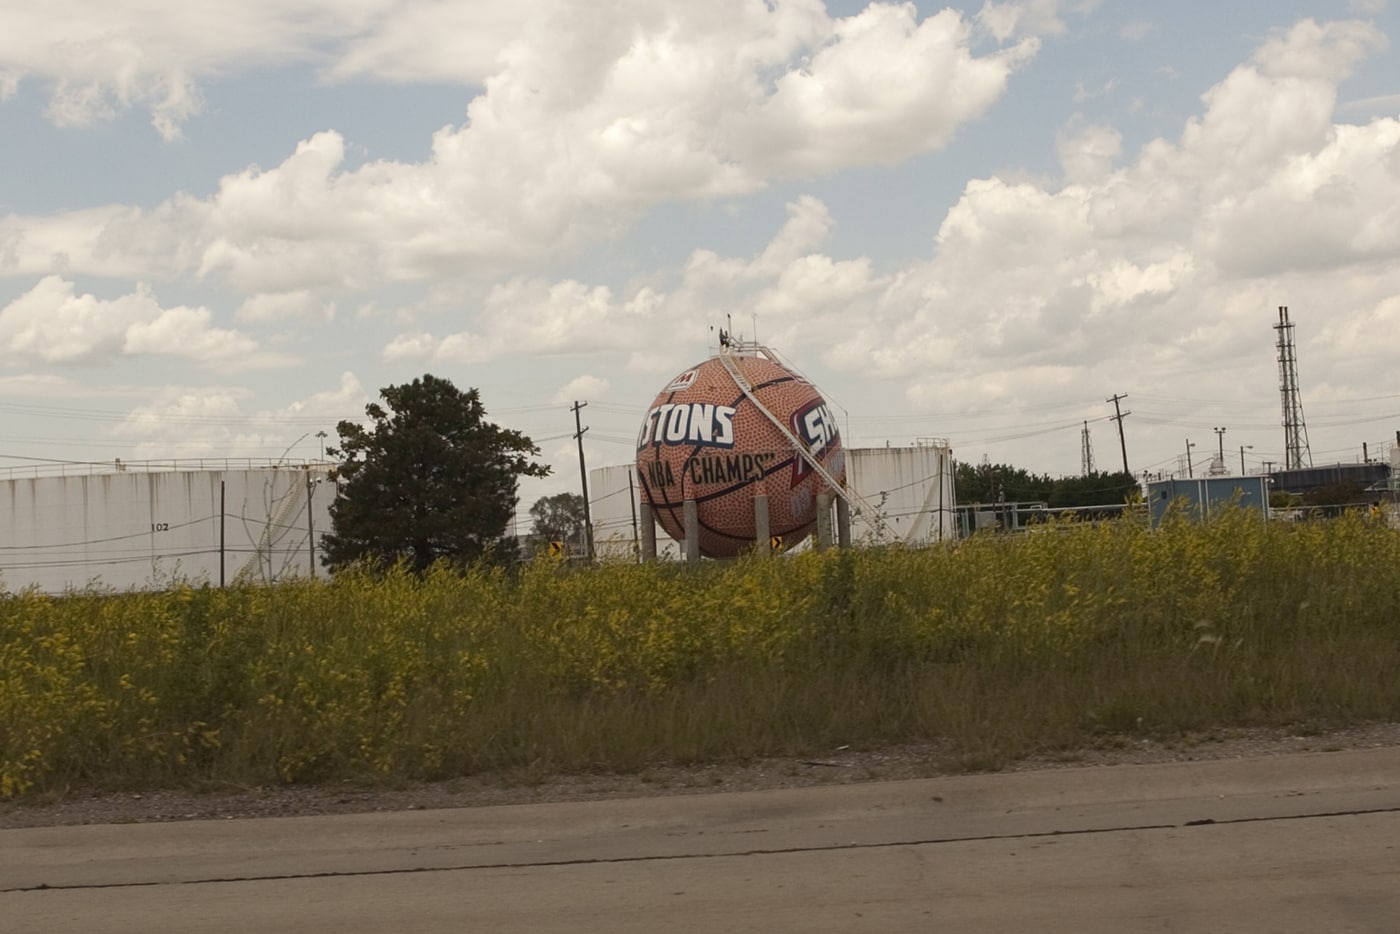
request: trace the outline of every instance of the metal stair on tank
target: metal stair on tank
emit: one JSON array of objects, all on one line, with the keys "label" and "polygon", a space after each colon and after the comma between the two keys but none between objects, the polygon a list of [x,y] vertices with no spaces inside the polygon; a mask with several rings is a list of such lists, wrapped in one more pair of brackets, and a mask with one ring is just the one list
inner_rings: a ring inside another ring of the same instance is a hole
[{"label": "metal stair on tank", "polygon": [[[731,353],[722,350],[718,357],[735,384],[749,401],[773,424],[801,458],[821,477],[835,494],[847,502],[853,511],[870,517],[878,541],[884,541],[886,534],[886,525],[879,517],[878,511],[860,495],[829,472],[792,431],[758,399],[751,384],[735,362]],[[742,350],[756,352],[778,363],[776,356],[761,345],[744,343],[739,345]]]}]

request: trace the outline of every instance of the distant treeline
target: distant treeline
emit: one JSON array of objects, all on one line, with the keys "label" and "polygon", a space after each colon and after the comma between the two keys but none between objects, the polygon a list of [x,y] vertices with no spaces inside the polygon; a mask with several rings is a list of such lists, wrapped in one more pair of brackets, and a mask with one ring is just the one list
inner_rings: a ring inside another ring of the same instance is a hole
[{"label": "distant treeline", "polygon": [[1122,504],[1138,490],[1138,484],[1131,475],[1120,472],[1095,472],[1082,476],[1053,478],[1048,475],[1031,473],[1025,469],[1006,464],[980,464],[958,463],[955,468],[955,492],[958,503],[1029,502],[1043,502],[1052,508]]}]

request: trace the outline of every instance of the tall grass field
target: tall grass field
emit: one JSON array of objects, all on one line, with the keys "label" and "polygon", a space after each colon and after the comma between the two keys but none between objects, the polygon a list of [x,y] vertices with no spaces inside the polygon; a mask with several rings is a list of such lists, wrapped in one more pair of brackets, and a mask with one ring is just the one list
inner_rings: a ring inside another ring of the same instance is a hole
[{"label": "tall grass field", "polygon": [[971,763],[988,764],[1128,735],[1166,737],[1233,726],[1298,725],[1314,729],[1400,717],[1400,533],[1359,516],[1312,523],[1268,523],[1239,511],[1201,525],[1174,521],[1152,531],[1129,519],[1102,525],[1053,525],[1025,535],[976,537],[952,547],[835,551],[692,566],[618,564],[578,570],[543,561],[520,569],[341,575],[332,580],[225,589],[184,586],[153,593],[0,596],[0,797],[94,789],[433,779],[516,769],[633,771],[657,764],[723,760],[940,739]]}]

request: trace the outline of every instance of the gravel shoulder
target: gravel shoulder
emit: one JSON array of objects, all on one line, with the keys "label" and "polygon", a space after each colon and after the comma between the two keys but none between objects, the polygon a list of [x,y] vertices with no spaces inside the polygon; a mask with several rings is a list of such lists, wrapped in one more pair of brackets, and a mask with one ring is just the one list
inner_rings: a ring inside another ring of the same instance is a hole
[{"label": "gravel shoulder", "polygon": [[0,802],[0,829],[47,826],[321,815],[647,797],[924,778],[981,771],[1006,771],[1215,760],[1400,745],[1400,723],[1383,723],[1307,735],[1279,729],[1234,729],[1165,742],[1119,738],[1094,748],[1020,760],[989,769],[987,764],[955,756],[937,742],[861,750],[841,747],[821,756],[650,768],[635,774],[546,775],[523,771],[389,787],[347,783],[315,786],[213,787],[199,791],[171,790],[93,794],[75,793],[35,800]]}]

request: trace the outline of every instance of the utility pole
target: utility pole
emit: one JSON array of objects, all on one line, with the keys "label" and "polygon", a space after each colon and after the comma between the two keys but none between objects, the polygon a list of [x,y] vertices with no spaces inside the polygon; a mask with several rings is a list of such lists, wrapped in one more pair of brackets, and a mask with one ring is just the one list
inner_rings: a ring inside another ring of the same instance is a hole
[{"label": "utility pole", "polygon": [[1123,425],[1123,418],[1132,413],[1128,411],[1120,411],[1120,400],[1127,398],[1127,394],[1115,394],[1106,401],[1114,403],[1115,408],[1115,415],[1111,419],[1117,422],[1124,474],[1131,475],[1128,464]]},{"label": "utility pole", "polygon": [[315,541],[313,525],[313,496],[314,482],[311,470],[307,469],[306,474],[308,542],[309,577],[315,579],[316,575],[315,564]]},{"label": "utility pole", "polygon": [[1226,427],[1216,427],[1212,430],[1217,434],[1218,442],[1218,455],[1219,461],[1223,466],[1223,436],[1226,431]]},{"label": "utility pole", "polygon": [[640,563],[642,559],[639,535],[639,531],[637,509],[637,503],[633,478],[633,469],[628,469],[628,482],[629,504],[631,508],[632,520],[632,527],[634,535],[634,546]]},{"label": "utility pole", "polygon": [[1196,445],[1188,439],[1186,441],[1186,464],[1188,472],[1188,478],[1192,478],[1194,477],[1191,459],[1191,449]]},{"label": "utility pole", "polygon": [[593,558],[593,542],[585,460],[583,442],[583,435],[588,429],[581,425],[581,409],[589,403],[576,401],[572,407],[576,421],[576,437],[578,448],[585,526],[585,538],[587,558],[591,564]]}]

